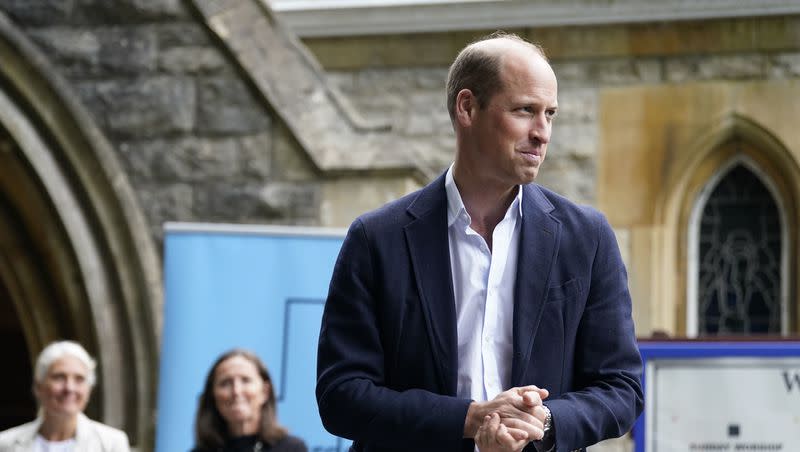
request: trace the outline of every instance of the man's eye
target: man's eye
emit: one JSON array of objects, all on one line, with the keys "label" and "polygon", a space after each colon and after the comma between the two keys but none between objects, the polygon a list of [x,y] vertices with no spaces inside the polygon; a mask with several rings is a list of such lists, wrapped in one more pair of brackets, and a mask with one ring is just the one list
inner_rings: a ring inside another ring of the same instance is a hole
[{"label": "man's eye", "polygon": [[546,110],[546,116],[549,118],[553,118],[557,115],[557,111],[554,109],[548,109],[550,110]]}]

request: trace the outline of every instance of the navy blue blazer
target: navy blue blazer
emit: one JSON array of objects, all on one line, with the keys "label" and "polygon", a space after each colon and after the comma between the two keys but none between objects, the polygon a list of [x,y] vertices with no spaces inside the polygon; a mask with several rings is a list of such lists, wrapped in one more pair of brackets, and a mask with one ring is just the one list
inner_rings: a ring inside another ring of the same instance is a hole
[{"label": "navy blue blazer", "polygon": [[[319,337],[316,396],[323,425],[332,434],[354,440],[354,451],[461,451],[464,423],[470,400],[456,397],[458,359],[455,309],[449,253],[445,180],[443,175],[424,188],[359,217],[351,225],[334,268]],[[512,387],[533,384],[551,391],[546,402],[554,418],[557,452],[581,448],[628,432],[644,406],[641,385],[642,364],[635,338],[626,273],[613,232],[603,215],[594,209],[578,205],[536,184],[523,185],[523,212],[514,297]]]}]

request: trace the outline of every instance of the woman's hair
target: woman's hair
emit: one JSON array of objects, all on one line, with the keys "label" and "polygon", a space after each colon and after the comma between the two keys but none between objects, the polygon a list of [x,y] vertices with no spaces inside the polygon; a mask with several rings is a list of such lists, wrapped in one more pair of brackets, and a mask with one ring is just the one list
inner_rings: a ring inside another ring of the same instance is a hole
[{"label": "woman's hair", "polygon": [[220,364],[230,358],[237,356],[242,357],[253,363],[263,381],[269,383],[267,400],[264,404],[261,411],[261,422],[259,435],[264,442],[273,445],[288,435],[287,430],[277,423],[276,402],[272,382],[265,365],[254,353],[243,349],[233,349],[224,353],[215,361],[206,378],[203,392],[200,398],[195,424],[196,447],[200,449],[214,450],[223,447],[229,435],[227,424],[216,406],[214,395],[214,381],[215,373]]},{"label": "woman's hair", "polygon": [[96,362],[80,344],[72,341],[57,341],[49,344],[42,350],[37,358],[34,371],[34,384],[43,382],[47,375],[48,371],[54,362],[67,356],[73,357],[77,359],[87,367],[87,382],[91,388],[96,383]]}]

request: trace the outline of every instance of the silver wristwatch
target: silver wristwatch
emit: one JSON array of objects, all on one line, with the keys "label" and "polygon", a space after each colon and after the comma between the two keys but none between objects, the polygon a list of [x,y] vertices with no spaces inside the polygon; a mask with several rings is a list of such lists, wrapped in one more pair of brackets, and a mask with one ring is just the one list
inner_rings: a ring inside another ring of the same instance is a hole
[{"label": "silver wristwatch", "polygon": [[552,429],[552,415],[550,409],[545,405],[541,405],[544,409],[546,414],[545,417],[543,424],[543,429],[544,437],[547,437]]}]

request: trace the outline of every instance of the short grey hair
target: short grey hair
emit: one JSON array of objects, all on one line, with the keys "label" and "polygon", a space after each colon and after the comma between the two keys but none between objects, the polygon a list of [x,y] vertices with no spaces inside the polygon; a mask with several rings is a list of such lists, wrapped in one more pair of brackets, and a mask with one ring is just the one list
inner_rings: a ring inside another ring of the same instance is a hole
[{"label": "short grey hair", "polygon": [[96,362],[82,346],[76,342],[64,340],[51,343],[44,348],[40,353],[37,358],[34,371],[34,383],[42,383],[46,377],[51,366],[58,360],[68,356],[74,357],[84,364],[88,370],[87,381],[90,387],[93,387],[96,381]]},{"label": "short grey hair", "polygon": [[480,108],[485,108],[492,96],[502,89],[501,68],[501,60],[503,53],[476,45],[486,41],[498,39],[504,39],[521,44],[528,47],[548,62],[548,59],[543,48],[539,45],[528,41],[518,35],[501,31],[497,31],[491,34],[479,38],[462,49],[450,67],[446,83],[446,102],[451,121],[455,122],[455,104],[458,93],[463,89],[469,89],[473,94]]}]

